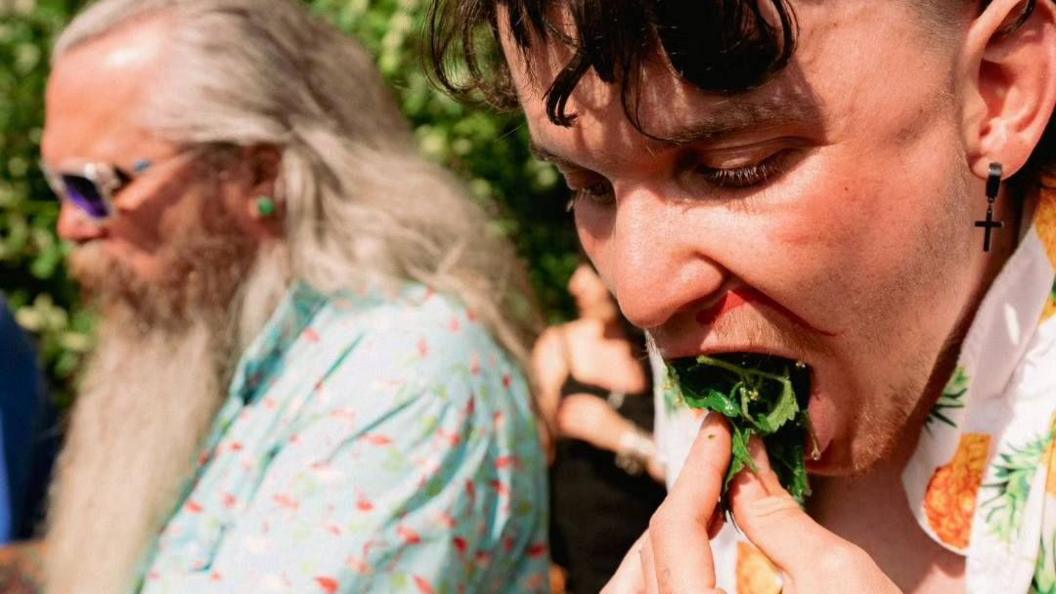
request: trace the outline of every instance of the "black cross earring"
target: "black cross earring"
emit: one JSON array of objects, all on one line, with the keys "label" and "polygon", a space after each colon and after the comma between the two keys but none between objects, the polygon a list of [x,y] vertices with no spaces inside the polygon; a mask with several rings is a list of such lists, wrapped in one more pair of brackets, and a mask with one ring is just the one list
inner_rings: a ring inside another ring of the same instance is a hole
[{"label": "black cross earring", "polygon": [[988,208],[985,221],[978,221],[974,223],[976,227],[984,228],[985,232],[984,239],[984,252],[989,252],[991,247],[991,235],[993,230],[1003,228],[1004,224],[1003,221],[995,221],[993,218],[993,205],[999,193],[1001,183],[1003,175],[1003,166],[999,163],[990,163],[989,174],[986,186],[986,193],[988,200]]}]

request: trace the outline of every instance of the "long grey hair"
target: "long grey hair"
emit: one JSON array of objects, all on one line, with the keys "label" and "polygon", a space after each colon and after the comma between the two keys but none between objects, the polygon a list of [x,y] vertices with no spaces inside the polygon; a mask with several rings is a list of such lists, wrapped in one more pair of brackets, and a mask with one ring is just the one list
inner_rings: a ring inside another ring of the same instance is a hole
[{"label": "long grey hair", "polygon": [[396,284],[413,279],[457,298],[481,318],[503,346],[523,364],[536,320],[522,269],[505,239],[450,175],[417,155],[411,132],[366,51],[322,19],[307,17],[304,7],[290,0],[103,0],[86,9],[62,34],[53,52],[53,61],[81,44],[138,21],[160,15],[173,20],[169,49],[157,92],[151,93],[148,126],[170,141],[188,145],[267,146],[278,148],[282,157],[278,183],[286,212],[284,256],[291,280],[302,280],[322,290],[363,288],[368,283]]}]

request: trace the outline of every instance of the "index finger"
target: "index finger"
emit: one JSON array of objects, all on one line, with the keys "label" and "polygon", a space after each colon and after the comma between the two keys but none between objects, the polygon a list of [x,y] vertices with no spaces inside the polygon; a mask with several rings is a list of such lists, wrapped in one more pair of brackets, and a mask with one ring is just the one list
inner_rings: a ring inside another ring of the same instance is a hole
[{"label": "index finger", "polygon": [[705,420],[692,446],[684,467],[667,497],[650,522],[650,537],[660,593],[707,592],[716,585],[715,571],[707,528],[716,510],[722,491],[725,475],[731,456],[731,435],[728,425],[721,415],[712,413]]}]

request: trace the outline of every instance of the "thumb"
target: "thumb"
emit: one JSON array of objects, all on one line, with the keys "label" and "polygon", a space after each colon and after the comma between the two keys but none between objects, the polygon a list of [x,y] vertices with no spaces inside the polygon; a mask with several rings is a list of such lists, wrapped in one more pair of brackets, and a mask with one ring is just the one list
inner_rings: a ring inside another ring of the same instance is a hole
[{"label": "thumb", "polygon": [[781,485],[769,462],[761,440],[754,438],[749,446],[758,469],[755,473],[746,467],[733,481],[729,492],[732,511],[737,525],[747,538],[783,571],[794,579],[797,574],[816,571],[820,562],[836,552],[852,545],[825,529],[810,517]]}]

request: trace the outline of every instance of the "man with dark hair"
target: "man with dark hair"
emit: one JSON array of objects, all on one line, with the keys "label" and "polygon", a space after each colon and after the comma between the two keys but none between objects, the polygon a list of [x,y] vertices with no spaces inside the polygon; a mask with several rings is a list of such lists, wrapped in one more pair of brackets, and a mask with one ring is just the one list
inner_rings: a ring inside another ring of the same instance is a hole
[{"label": "man with dark hair", "polygon": [[[765,356],[804,363],[809,373],[809,443],[813,495],[801,509],[778,481],[761,442],[740,443],[740,456],[753,455],[755,470],[722,482],[731,460],[731,427],[711,414],[702,425],[674,388],[658,393],[656,440],[668,467],[670,493],[645,534],[607,587],[607,592],[889,592],[1056,592],[1056,455],[1052,454],[1056,385],[1056,128],[1056,5],[1049,0],[904,0],[891,2],[779,0],[435,0],[430,17],[430,48],[438,82],[457,93],[524,108],[537,154],[558,166],[576,196],[574,216],[582,244],[629,320],[650,332],[656,360]],[[720,494],[736,521],[722,525]]]}]

